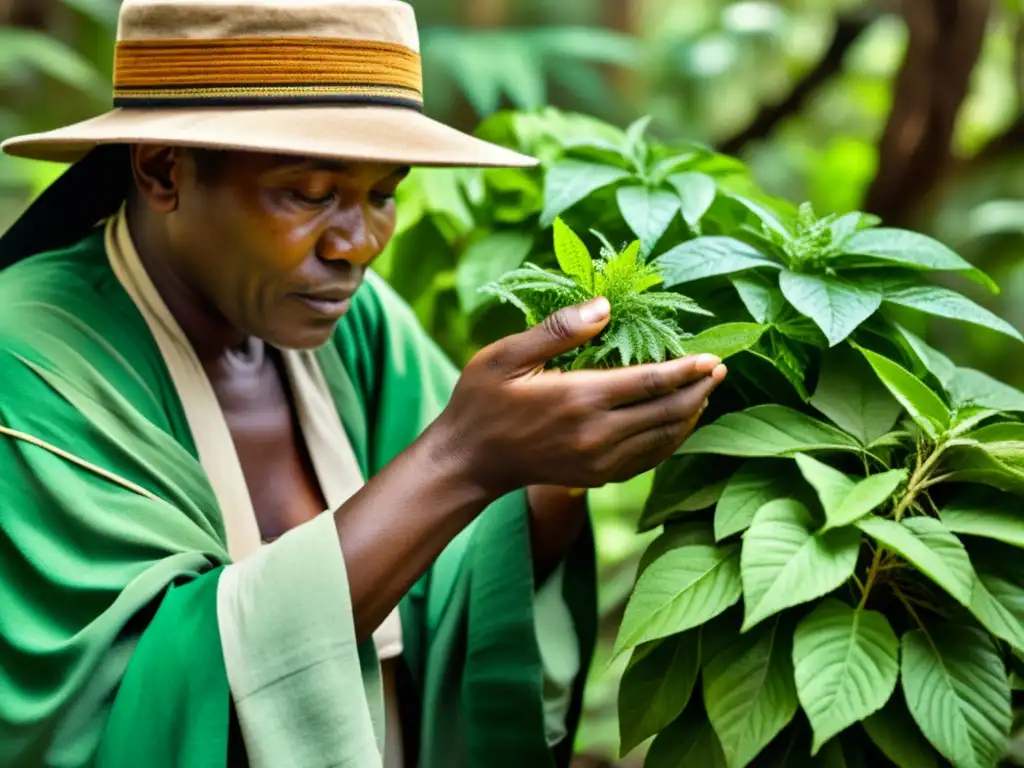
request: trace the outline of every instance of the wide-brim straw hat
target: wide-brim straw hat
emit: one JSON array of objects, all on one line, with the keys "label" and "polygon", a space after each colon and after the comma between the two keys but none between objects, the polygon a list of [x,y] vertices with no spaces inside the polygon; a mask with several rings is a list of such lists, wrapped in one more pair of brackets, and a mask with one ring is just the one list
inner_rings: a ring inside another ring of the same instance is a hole
[{"label": "wide-brim straw hat", "polygon": [[51,131],[9,138],[0,145],[11,156],[74,163],[99,144],[159,143],[428,166],[522,167],[535,165],[534,159],[478,139],[427,117],[423,112],[424,96],[417,24],[412,6],[398,0],[124,0],[119,13],[114,63],[113,109],[96,117]]},{"label": "wide-brim straw hat", "polygon": [[9,138],[0,145],[9,155],[68,163],[72,166],[43,193],[0,239],[0,269],[38,252],[68,246],[122,204],[131,186],[127,145],[149,143],[417,166],[476,167],[531,167],[538,162],[533,158],[473,137],[426,116],[417,24],[412,6],[399,0],[124,0],[119,13],[114,60],[113,109],[96,117],[46,132]]}]

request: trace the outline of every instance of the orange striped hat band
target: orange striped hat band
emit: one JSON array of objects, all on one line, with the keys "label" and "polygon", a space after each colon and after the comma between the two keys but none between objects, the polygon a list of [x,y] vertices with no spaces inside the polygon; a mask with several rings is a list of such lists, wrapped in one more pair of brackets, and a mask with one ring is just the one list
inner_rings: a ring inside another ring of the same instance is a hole
[{"label": "orange striped hat band", "polygon": [[158,39],[119,41],[116,45],[114,71],[114,107],[176,107],[346,103],[400,106],[421,110],[423,106],[421,57],[411,49],[398,44],[368,40],[309,37],[256,37],[221,39]]}]

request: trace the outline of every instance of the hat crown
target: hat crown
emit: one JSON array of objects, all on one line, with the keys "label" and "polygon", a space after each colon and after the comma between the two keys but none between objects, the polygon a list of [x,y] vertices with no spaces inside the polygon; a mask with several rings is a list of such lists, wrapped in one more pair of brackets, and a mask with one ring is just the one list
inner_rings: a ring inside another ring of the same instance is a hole
[{"label": "hat crown", "polygon": [[122,41],[181,39],[237,39],[271,37],[328,38],[389,43],[402,46],[419,53],[419,42],[415,14],[411,5],[400,0],[124,0],[119,13],[117,40]]}]

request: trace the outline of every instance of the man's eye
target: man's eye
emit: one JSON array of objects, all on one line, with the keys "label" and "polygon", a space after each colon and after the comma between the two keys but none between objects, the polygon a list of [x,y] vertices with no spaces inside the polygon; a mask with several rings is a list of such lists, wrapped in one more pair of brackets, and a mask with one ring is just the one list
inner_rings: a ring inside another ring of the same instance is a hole
[{"label": "man's eye", "polygon": [[396,197],[394,192],[387,193],[374,191],[370,193],[371,202],[377,207],[384,207]]},{"label": "man's eye", "polygon": [[288,195],[302,204],[310,206],[322,206],[331,202],[335,196],[333,192],[318,197],[310,196],[296,190],[290,190]]}]

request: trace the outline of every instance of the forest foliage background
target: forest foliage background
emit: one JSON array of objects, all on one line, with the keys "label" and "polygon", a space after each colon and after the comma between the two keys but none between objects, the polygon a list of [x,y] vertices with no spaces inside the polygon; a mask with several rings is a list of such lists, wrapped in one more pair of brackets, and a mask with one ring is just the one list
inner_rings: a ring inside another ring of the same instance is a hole
[{"label": "forest foliage background", "polygon": [[[810,200],[819,214],[860,209],[879,215],[888,225],[914,228],[941,240],[994,277],[1003,290],[994,297],[980,289],[970,297],[1022,329],[1024,320],[1024,0],[413,0],[421,28],[428,114],[470,131],[499,110],[552,106],[585,113],[624,127],[643,115],[651,115],[650,135],[668,141],[695,139],[744,160],[765,190],[793,201]],[[108,107],[118,0],[0,0],[0,136],[43,130],[104,111]],[[602,580],[601,597],[606,637],[612,638],[646,538],[635,534],[635,522],[650,479],[643,476],[628,484],[601,489],[594,501]],[[956,361],[1024,389],[1024,368],[1006,338],[985,329],[933,319],[917,330]],[[608,668],[599,654],[588,691],[588,710],[579,743],[581,765],[597,765],[618,753],[615,698],[620,668]],[[0,232],[64,167],[0,157]],[[445,348],[457,362],[463,362],[473,348]],[[446,278],[427,269],[418,278],[443,282]]]}]

